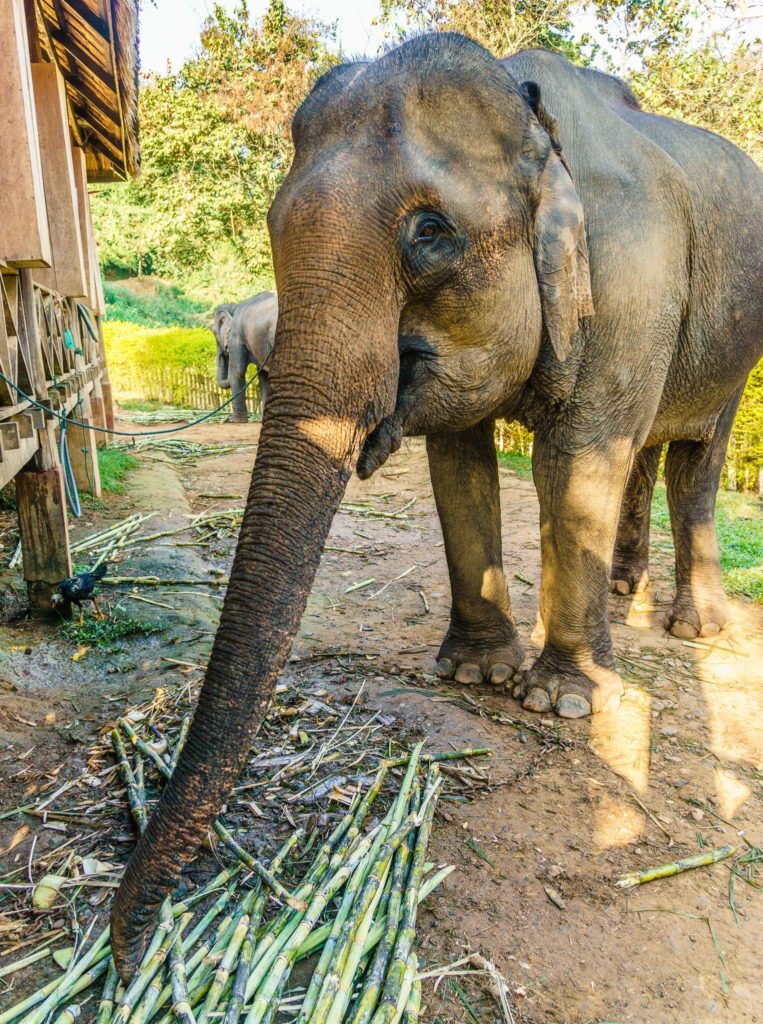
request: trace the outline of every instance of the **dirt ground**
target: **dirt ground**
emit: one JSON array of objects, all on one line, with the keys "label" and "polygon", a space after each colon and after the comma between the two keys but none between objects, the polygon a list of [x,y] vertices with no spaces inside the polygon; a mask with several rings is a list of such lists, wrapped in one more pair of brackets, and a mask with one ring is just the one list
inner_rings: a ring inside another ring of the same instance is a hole
[{"label": "dirt ground", "polygon": [[[763,610],[737,601],[735,626],[714,641],[684,642],[667,636],[660,625],[670,593],[670,552],[658,542],[652,568],[656,582],[643,599],[611,597],[610,616],[626,692],[619,711],[576,723],[526,713],[506,692],[484,687],[464,691],[433,677],[434,658],[448,622],[449,589],[440,529],[431,492],[423,442],[413,439],[370,481],[351,480],[343,509],[337,514],[290,664],[354,695],[363,683],[362,700],[396,718],[401,729],[428,737],[432,748],[490,746],[490,786],[469,803],[446,804],[446,821],[434,832],[434,859],[458,868],[421,913],[420,952],[429,964],[447,963],[474,949],[492,961],[508,980],[517,1021],[569,1024],[763,1022],[763,893],[737,878],[734,913],[729,899],[730,861],[626,891],[615,886],[618,876],[727,844],[763,846]],[[63,772],[115,707],[186,678],[187,667],[166,660],[201,662],[208,649],[219,604],[219,588],[161,599],[162,610],[125,596],[119,600],[131,616],[165,615],[165,632],[127,642],[105,662],[94,654],[72,663],[70,649],[45,626],[21,621],[0,631],[0,812],[31,799],[28,765]],[[126,494],[110,501],[110,509],[90,514],[80,533],[139,508],[161,508],[160,522],[177,522],[184,512],[242,504],[255,452],[247,450],[174,467],[147,461]],[[516,618],[530,658],[539,647],[536,620],[540,562],[536,496],[531,482],[501,469],[504,553]],[[445,997],[443,987],[429,991],[424,1021],[498,1021],[500,1016]],[[233,540],[181,551],[201,577],[229,568]],[[185,438],[218,442],[256,442],[257,425],[194,427]],[[132,573],[178,566],[179,548],[131,559],[120,571]],[[0,819],[0,859],[19,823]]]}]

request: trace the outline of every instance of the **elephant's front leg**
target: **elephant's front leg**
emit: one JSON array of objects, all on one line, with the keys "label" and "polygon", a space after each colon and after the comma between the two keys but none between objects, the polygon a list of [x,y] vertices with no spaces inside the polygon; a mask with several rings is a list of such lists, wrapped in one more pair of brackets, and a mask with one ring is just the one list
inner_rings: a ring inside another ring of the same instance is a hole
[{"label": "elephant's front leg", "polygon": [[600,447],[573,454],[562,452],[536,432],[533,460],[533,473],[539,497],[542,553],[541,616],[545,631],[545,645],[540,656],[513,693],[523,699],[524,708],[538,712],[556,711],[561,717],[576,718],[617,705],[623,686],[614,668],[614,657],[607,615],[608,585],[622,496],[633,460],[633,444],[623,436]]},{"label": "elephant's front leg", "polygon": [[427,449],[433,489],[443,533],[452,593],[451,623],[438,655],[438,675],[466,684],[478,683],[485,679],[494,684],[502,684],[508,681],[522,662],[523,652],[512,616],[502,559],[499,483],[492,420],[487,420],[463,432],[427,436]]},{"label": "elephant's front leg", "polygon": [[232,353],[230,360],[230,385],[232,393],[235,396],[232,403],[232,412],[228,422],[235,423],[248,423],[248,415],[245,389],[247,362],[239,356]]}]

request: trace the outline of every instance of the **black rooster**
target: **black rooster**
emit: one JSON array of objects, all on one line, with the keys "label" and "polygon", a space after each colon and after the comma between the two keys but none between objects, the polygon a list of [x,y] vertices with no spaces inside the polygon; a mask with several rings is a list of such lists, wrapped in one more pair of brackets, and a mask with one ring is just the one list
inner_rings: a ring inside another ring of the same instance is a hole
[{"label": "black rooster", "polygon": [[98,618],[103,618],[93,594],[96,584],[107,574],[107,563],[103,562],[91,572],[80,573],[57,584],[56,592],[51,596],[51,607],[55,608],[64,602],[69,602],[77,606],[80,612],[79,626],[83,625],[84,617],[83,602],[91,601],[94,606]]}]

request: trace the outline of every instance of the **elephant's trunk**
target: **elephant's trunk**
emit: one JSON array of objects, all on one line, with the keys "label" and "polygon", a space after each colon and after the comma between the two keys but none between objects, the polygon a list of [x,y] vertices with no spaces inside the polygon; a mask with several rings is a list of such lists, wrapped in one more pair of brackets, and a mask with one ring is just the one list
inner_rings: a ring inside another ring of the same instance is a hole
[{"label": "elephant's trunk", "polygon": [[217,382],[219,387],[225,389],[230,389],[229,370],[229,356],[227,352],[222,351],[218,351],[216,363],[217,371]]},{"label": "elephant's trunk", "polygon": [[339,311],[326,312],[325,284],[312,290],[301,284],[283,295],[270,386],[259,447],[224,606],[195,716],[180,761],[125,871],[112,913],[112,944],[120,976],[127,981],[135,971],[162,900],[174,887],[232,788],[247,759],[254,730],[264,714],[298,628],[331,523],[366,433],[394,407],[399,364],[396,344],[399,310],[358,309],[356,296],[373,293],[352,288]]}]

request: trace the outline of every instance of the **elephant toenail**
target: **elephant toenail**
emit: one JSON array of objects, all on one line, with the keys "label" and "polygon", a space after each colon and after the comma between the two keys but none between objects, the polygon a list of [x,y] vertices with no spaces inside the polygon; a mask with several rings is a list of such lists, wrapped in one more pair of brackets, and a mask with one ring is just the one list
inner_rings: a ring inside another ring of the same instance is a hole
[{"label": "elephant toenail", "polygon": [[719,624],[711,621],[704,624],[699,634],[702,637],[711,637],[716,636],[720,633],[721,629]]},{"label": "elephant toenail", "polygon": [[551,700],[549,695],[545,690],[535,687],[529,691],[523,703],[523,707],[528,710],[536,712],[544,712],[550,710],[551,706]]},{"label": "elephant toenail", "polygon": [[558,701],[555,709],[558,716],[562,718],[573,719],[588,717],[591,713],[591,706],[588,700],[581,695],[572,693],[566,693],[561,696]]},{"label": "elephant toenail", "polygon": [[669,628],[671,634],[677,638],[682,639],[694,639],[698,634],[698,629],[690,623],[681,619],[677,619],[672,622]]},{"label": "elephant toenail", "polygon": [[490,671],[489,680],[492,684],[497,686],[504,685],[510,680],[513,674],[511,667],[503,663],[499,663],[494,665]]},{"label": "elephant toenail", "polygon": [[455,672],[455,681],[464,685],[479,685],[483,680],[483,676],[481,671],[478,666],[471,664],[461,664]]},{"label": "elephant toenail", "polygon": [[512,695],[514,699],[521,699],[524,695],[524,681],[521,680],[515,684],[512,690]]},{"label": "elephant toenail", "polygon": [[442,679],[452,679],[454,674],[455,668],[454,662],[449,657],[443,657],[437,662],[436,669],[437,676]]},{"label": "elephant toenail", "polygon": [[613,581],[614,591],[618,594],[624,596],[629,594],[631,590],[629,583],[625,580],[619,579]]}]

